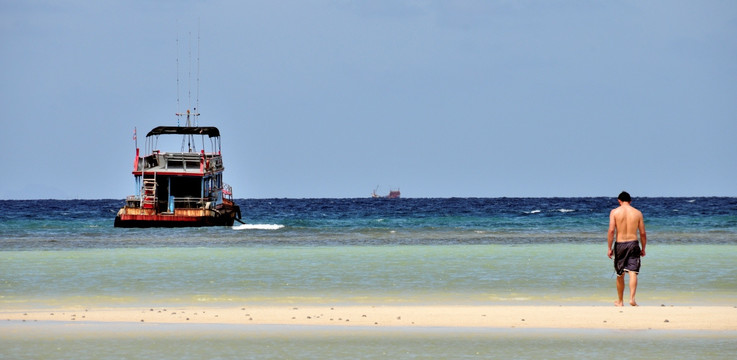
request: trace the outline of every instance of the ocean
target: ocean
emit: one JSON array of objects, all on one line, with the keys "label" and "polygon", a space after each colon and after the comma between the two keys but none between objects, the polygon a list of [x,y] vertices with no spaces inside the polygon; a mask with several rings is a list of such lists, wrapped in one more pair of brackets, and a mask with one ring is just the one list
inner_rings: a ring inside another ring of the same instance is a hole
[{"label": "ocean", "polygon": [[[239,306],[243,304],[401,304],[610,305],[615,297],[613,262],[606,256],[606,235],[609,211],[618,205],[615,198],[586,198],[304,199],[238,199],[245,226],[185,229],[114,229],[113,220],[123,200],[0,200],[0,307],[7,309],[126,306]],[[551,354],[568,354],[576,358],[606,356],[621,346],[609,332],[465,330],[363,330],[203,327],[192,327],[175,337],[163,326],[148,335],[161,341],[139,341],[135,348],[160,358],[212,358],[214,341],[225,345],[221,358],[230,358],[228,350],[248,351],[248,358],[307,358],[340,357],[363,358],[471,358],[494,354],[524,358],[549,358]],[[635,198],[632,204],[643,212],[648,236],[647,255],[643,258],[637,301],[642,305],[737,305],[737,198],[697,197],[693,198]],[[663,355],[663,349],[686,349],[677,353],[713,359],[735,351],[735,333],[643,333],[617,333],[615,337],[636,342],[645,339],[641,358]],[[94,351],[77,353],[63,336],[48,336],[30,348],[22,337],[0,339],[0,353],[22,359],[44,357],[63,347],[70,351],[68,358],[107,358]],[[123,356],[137,337],[113,333],[108,337],[74,337],[85,349],[106,348],[111,359]],[[167,356],[166,349],[187,343],[188,352]]]}]

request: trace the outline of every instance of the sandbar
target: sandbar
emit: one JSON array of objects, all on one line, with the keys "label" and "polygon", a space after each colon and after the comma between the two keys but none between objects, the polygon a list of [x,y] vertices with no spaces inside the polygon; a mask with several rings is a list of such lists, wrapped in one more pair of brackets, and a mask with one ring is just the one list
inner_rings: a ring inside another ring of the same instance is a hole
[{"label": "sandbar", "polygon": [[737,331],[737,306],[640,306],[636,307],[548,305],[527,306],[485,305],[312,305],[244,305],[220,307],[205,306],[167,307],[123,307],[89,308],[80,307],[0,310],[0,321],[17,322],[66,322],[121,323],[285,325],[389,327],[458,327],[481,328],[581,329],[639,330],[698,330]]}]

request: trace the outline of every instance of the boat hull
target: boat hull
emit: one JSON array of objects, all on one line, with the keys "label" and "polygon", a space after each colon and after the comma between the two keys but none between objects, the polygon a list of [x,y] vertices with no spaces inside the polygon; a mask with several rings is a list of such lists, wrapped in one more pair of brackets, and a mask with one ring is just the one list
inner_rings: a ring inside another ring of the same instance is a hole
[{"label": "boat hull", "polygon": [[240,208],[236,205],[231,205],[218,210],[194,209],[178,209],[173,213],[156,213],[152,210],[148,211],[137,208],[122,208],[117,215],[114,222],[114,227],[127,228],[173,227],[192,227],[215,226],[233,226],[236,219],[240,219]]}]

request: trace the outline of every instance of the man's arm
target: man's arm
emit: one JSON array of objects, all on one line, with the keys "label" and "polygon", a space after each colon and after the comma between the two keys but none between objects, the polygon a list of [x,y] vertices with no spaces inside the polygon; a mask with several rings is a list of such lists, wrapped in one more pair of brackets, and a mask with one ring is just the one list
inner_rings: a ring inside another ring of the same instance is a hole
[{"label": "man's arm", "polygon": [[610,219],[608,232],[607,239],[607,249],[608,247],[607,256],[611,259],[613,254],[612,247],[615,233],[616,225],[614,214],[614,213],[613,209],[610,213]]},{"label": "man's arm", "polygon": [[645,231],[644,221],[643,217],[640,217],[640,222],[639,220],[638,228],[640,235],[641,252],[641,256],[645,256],[645,251],[647,240],[646,229]]}]

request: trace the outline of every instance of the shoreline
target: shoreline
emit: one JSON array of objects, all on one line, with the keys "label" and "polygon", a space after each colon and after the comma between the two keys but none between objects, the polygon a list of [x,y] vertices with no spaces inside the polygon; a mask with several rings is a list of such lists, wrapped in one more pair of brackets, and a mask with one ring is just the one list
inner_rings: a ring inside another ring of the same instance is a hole
[{"label": "shoreline", "polygon": [[737,306],[641,306],[635,307],[548,305],[533,306],[489,305],[376,305],[293,305],[268,305],[229,307],[188,306],[180,307],[124,307],[84,308],[80,307],[0,310],[0,321],[6,323],[67,323],[72,322],[95,323],[124,323],[175,324],[185,326],[189,324],[281,325],[391,328],[398,327],[499,328],[637,330],[686,330],[737,331]]}]

